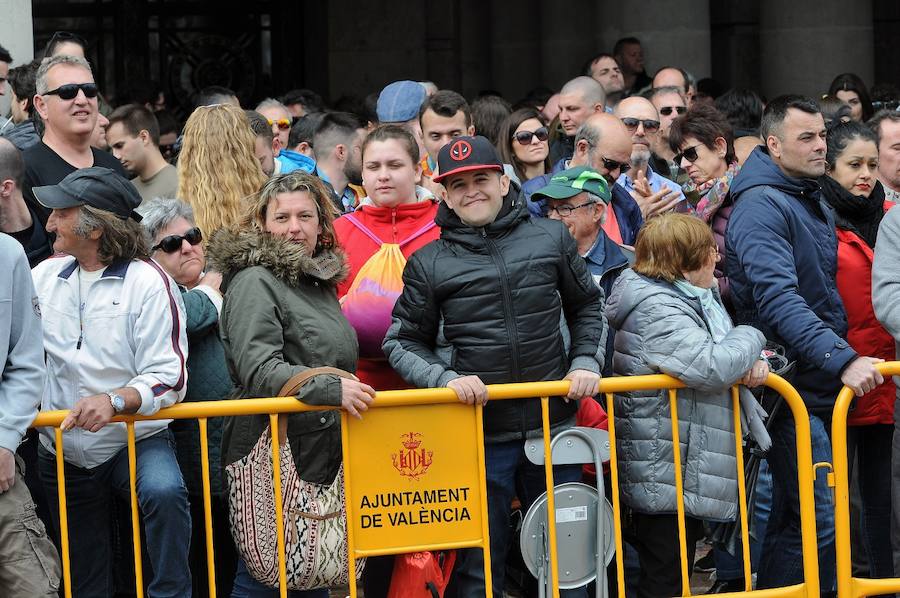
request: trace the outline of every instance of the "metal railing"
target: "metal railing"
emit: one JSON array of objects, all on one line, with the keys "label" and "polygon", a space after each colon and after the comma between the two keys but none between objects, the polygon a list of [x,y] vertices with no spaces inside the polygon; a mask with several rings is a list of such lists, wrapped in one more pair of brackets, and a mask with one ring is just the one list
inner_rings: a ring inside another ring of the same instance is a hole
[{"label": "metal railing", "polygon": [[[311,407],[291,398],[263,398],[177,404],[150,416],[118,416],[111,421],[126,423],[136,587],[136,596],[144,596],[139,513],[136,489],[135,423],[146,420],[177,419],[197,419],[199,423],[209,596],[216,596],[207,431],[207,418],[225,416],[269,415],[272,438],[278,438],[278,414],[333,409],[328,407]],[[693,566],[687,560],[681,453],[678,420],[677,389],[685,387],[678,379],[663,375],[605,378],[600,381],[599,394],[605,396],[609,421],[611,491],[612,495],[618,589],[619,597],[625,598],[625,585],[621,510],[616,452],[614,393],[667,389],[671,413],[683,596],[691,596],[689,569]],[[758,598],[819,597],[818,560],[816,541],[812,459],[809,418],[802,400],[795,389],[782,378],[770,373],[766,385],[780,394],[792,412],[796,428],[796,436],[804,582],[789,587],[752,591]],[[540,398],[542,411],[545,475],[547,488],[553,487],[549,409],[550,397],[566,396],[569,388],[569,381],[488,385],[489,400]],[[64,436],[59,427],[68,411],[41,412],[33,423],[33,427],[54,427],[62,559],[65,597],[71,598],[71,571],[67,523],[64,465]],[[737,386],[732,388],[740,519],[746,592],[751,592],[751,570],[739,398]],[[373,408],[458,403],[455,392],[449,388],[377,392]],[[273,480],[278,533],[280,596],[286,597],[284,539],[279,443],[272,442]],[[547,492],[547,505],[551,576],[556,580],[559,567],[556,536],[554,492]],[[486,597],[491,597],[490,561],[486,516],[482,537],[485,559]],[[350,596],[356,597],[354,548],[349,537]],[[481,457],[480,480],[484,500],[484,478],[483,446],[478,449]],[[345,446],[348,432],[348,415],[341,411]],[[354,481],[345,475],[345,487],[350,497]],[[450,548],[446,546],[418,546],[420,550]],[[558,598],[559,587],[555,583],[552,596]],[[840,473],[841,465],[836,457],[835,470]],[[482,407],[475,407],[480,423]],[[868,594],[848,594],[845,589],[844,597]],[[842,570],[839,556],[838,579]]]}]

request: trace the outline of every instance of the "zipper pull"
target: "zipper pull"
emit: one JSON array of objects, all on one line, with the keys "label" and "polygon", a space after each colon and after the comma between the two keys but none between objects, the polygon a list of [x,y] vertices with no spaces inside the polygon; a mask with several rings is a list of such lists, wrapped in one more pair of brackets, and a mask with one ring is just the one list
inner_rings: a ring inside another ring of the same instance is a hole
[{"label": "zipper pull", "polygon": [[76,350],[80,350],[83,342],[83,332],[79,337],[76,347]]}]

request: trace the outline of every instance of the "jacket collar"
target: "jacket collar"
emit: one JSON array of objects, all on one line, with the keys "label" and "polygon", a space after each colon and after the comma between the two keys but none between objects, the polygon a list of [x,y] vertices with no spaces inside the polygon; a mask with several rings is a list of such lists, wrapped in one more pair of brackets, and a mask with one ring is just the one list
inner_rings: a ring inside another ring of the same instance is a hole
[{"label": "jacket collar", "polygon": [[[126,274],[131,261],[127,259],[122,259],[113,262],[103,270],[101,278],[124,278]],[[73,259],[59,272],[58,277],[62,279],[68,279],[77,268],[78,264],[77,259]]]},{"label": "jacket collar", "polygon": [[615,268],[626,266],[628,265],[628,261],[616,243],[611,240],[602,229],[599,229],[597,238],[594,244],[584,256],[585,260],[590,264],[596,265],[601,275]]}]

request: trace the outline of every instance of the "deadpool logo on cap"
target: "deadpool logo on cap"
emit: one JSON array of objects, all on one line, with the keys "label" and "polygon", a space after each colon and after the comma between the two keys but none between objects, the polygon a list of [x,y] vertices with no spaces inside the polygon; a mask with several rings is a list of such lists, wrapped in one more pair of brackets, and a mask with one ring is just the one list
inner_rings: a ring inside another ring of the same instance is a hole
[{"label": "deadpool logo on cap", "polygon": [[452,144],[449,153],[450,157],[455,161],[462,161],[468,158],[472,152],[472,148],[468,141],[462,140],[458,140]]}]

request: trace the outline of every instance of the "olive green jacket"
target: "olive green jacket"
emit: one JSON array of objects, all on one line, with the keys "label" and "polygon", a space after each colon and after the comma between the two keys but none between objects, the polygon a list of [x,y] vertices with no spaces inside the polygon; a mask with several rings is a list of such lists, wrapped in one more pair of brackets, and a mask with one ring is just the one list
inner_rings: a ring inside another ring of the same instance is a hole
[{"label": "olive green jacket", "polygon": [[[346,276],[347,268],[344,255],[325,249],[313,258],[306,255],[304,247],[280,237],[253,230],[238,233],[222,230],[213,236],[209,249],[210,262],[223,276],[224,305],[221,317],[220,331],[230,373],[240,398],[273,397],[292,376],[312,367],[330,366],[353,372],[359,357],[356,334],[342,314],[334,286]],[[315,483],[331,483],[341,462],[340,416],[335,410],[291,414],[288,419],[288,438],[301,479]],[[231,417],[226,424],[223,437],[223,465],[228,465],[247,455],[269,426],[268,415]],[[333,375],[319,375],[302,388],[297,398],[308,405],[341,405],[341,379]]]}]

